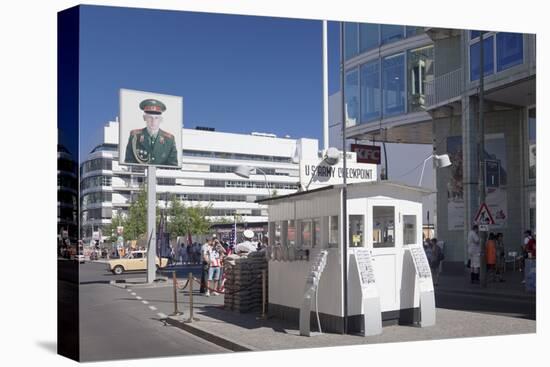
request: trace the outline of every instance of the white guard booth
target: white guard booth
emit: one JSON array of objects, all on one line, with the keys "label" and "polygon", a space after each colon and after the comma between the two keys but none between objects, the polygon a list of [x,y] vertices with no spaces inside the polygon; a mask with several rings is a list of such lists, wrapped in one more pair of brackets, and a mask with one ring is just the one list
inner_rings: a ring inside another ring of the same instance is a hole
[{"label": "white guard booth", "polygon": [[435,325],[435,308],[434,293],[430,270],[422,245],[422,197],[432,191],[387,181],[373,181],[347,185],[347,231],[343,234],[343,185],[332,185],[313,190],[261,200],[268,205],[269,220],[268,275],[268,311],[270,316],[300,323],[301,334],[306,335],[320,323],[322,331],[344,333],[344,246],[348,245],[347,287],[348,291],[347,314],[348,332],[367,336],[382,333],[382,325],[393,324],[415,324],[423,327]]}]

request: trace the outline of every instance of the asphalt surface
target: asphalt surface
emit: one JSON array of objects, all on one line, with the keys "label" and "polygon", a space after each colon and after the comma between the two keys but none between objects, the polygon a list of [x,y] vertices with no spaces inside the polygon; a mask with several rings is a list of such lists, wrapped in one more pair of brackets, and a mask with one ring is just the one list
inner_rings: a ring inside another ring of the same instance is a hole
[{"label": "asphalt surface", "polygon": [[88,262],[80,266],[80,343],[81,361],[94,361],[118,359],[148,358],[229,352],[227,350],[176,328],[168,325],[162,320],[166,315],[147,301],[130,290],[118,288],[109,284],[111,280],[135,277],[136,273],[130,273],[119,276],[114,276],[106,270],[106,264]]}]

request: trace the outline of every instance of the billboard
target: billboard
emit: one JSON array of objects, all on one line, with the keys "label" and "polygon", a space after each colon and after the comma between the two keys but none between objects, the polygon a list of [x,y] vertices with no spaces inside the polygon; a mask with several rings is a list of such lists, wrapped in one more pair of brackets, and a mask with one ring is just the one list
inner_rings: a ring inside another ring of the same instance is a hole
[{"label": "billboard", "polygon": [[182,142],[181,138],[182,126],[182,97],[124,89],[120,89],[119,100],[120,115],[119,134],[119,163],[125,165],[149,165],[169,167],[181,167],[181,160]]}]

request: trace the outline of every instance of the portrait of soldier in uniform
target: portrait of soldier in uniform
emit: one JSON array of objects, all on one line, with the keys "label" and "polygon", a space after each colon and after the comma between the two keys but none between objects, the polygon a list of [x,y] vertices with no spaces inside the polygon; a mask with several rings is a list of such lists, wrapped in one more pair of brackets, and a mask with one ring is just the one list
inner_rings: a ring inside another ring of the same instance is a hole
[{"label": "portrait of soldier in uniform", "polygon": [[125,152],[125,163],[132,163],[158,165],[178,166],[177,151],[174,135],[159,128],[163,120],[162,114],[166,109],[165,104],[157,99],[145,99],[139,104],[139,108],[143,111],[143,118],[146,124],[145,128],[131,130]]}]

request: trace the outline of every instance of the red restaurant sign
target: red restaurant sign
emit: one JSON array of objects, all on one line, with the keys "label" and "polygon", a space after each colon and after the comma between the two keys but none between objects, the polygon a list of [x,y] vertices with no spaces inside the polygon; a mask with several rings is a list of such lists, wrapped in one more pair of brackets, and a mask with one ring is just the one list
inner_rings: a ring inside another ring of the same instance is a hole
[{"label": "red restaurant sign", "polygon": [[369,145],[351,144],[351,151],[356,152],[357,158],[357,163],[361,163],[380,164],[381,160],[380,156],[381,150],[379,146]]}]

